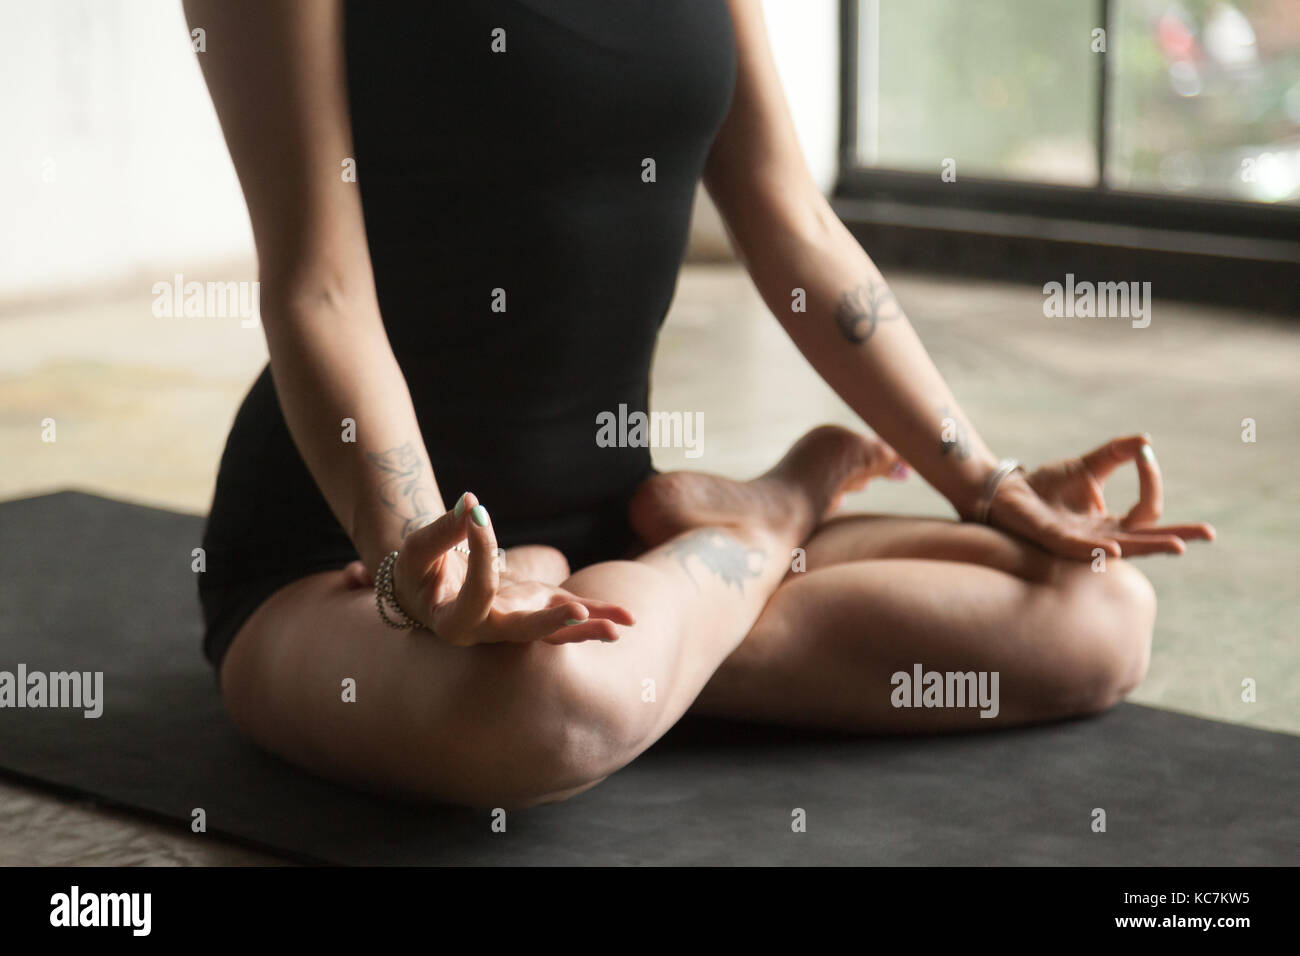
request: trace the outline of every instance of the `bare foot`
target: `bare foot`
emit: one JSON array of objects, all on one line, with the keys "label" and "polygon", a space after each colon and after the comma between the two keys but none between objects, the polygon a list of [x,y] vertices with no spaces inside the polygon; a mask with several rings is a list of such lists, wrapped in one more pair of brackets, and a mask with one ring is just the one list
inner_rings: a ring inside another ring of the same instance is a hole
[{"label": "bare foot", "polygon": [[902,463],[896,452],[882,440],[833,425],[822,425],[802,436],[772,469],[747,483],[699,472],[677,471],[654,475],[640,485],[629,504],[629,519],[633,529],[647,546],[653,547],[683,532],[700,527],[759,528],[791,544],[801,544],[818,524],[838,508],[845,494],[862,489],[873,478],[891,474]]}]

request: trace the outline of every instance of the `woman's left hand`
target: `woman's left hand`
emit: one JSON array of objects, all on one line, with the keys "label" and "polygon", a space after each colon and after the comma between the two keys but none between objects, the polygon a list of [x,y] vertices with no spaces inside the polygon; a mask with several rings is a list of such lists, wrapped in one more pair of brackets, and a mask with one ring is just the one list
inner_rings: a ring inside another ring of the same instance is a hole
[{"label": "woman's left hand", "polygon": [[[1183,554],[1188,540],[1214,540],[1214,529],[1206,523],[1157,526],[1163,508],[1161,475],[1147,437],[1140,435],[1116,439],[1085,455],[1044,465],[1026,476],[1016,473],[1003,480],[996,492],[988,516],[989,524],[1030,540],[1049,552],[1081,560],[1093,559],[1097,548],[1112,557],[1132,557],[1157,553]],[[1139,500],[1123,517],[1109,513],[1103,494],[1103,485],[1116,468],[1131,461],[1137,464],[1140,489]]]}]

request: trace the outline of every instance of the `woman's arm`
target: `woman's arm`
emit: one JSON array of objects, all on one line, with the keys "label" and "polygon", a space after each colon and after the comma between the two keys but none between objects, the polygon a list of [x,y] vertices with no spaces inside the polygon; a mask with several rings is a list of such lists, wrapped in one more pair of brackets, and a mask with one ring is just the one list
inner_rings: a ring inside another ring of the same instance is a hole
[{"label": "woman's arm", "polygon": [[[740,61],[733,105],[710,154],[704,180],[760,293],[801,351],[833,389],[966,517],[973,512],[984,480],[997,461],[963,413],[874,264],[831,209],[807,170],[769,48],[760,4],[752,0],[730,0]],[[805,292],[806,312],[793,312],[796,288]]]},{"label": "woman's arm", "polygon": [[[329,505],[370,570],[411,531],[445,511],[429,462],[405,381],[393,355],[379,314],[356,182],[343,182],[342,161],[353,156],[346,90],[341,3],[286,0],[184,0],[189,24],[207,31],[206,52],[198,55],[249,209],[259,262],[260,300],[276,392],[295,443]],[[355,441],[344,441],[344,418],[355,420]]]},{"label": "woman's arm", "polygon": [[[561,588],[502,575],[496,563],[497,541],[487,511],[468,493],[447,513],[433,475],[408,390],[380,318],[357,185],[342,180],[342,162],[353,156],[346,90],[341,0],[184,0],[189,23],[206,30],[207,51],[201,55],[203,69],[249,209],[259,261],[262,313],[277,395],[294,441],[320,489],[372,576],[387,553],[400,552],[392,570],[394,593],[402,610],[454,646],[499,642],[617,640],[614,624],[632,625],[630,613],[609,603],[579,597]],[[355,441],[344,441],[344,418],[355,421]],[[449,549],[467,539],[469,556]]]},{"label": "woman's arm", "polygon": [[[952,503],[963,519],[974,516],[986,480],[998,463],[964,414],[874,264],[830,208],[807,169],[773,61],[758,0],[730,0],[740,65],[733,104],[708,157],[704,180],[761,295],[808,360],[845,401]],[[1183,538],[1211,539],[1213,530],[1201,523],[1158,528],[1162,481],[1152,452],[1142,436],[1115,440],[1087,455],[1045,466],[1027,477],[1012,475],[999,485],[988,520],[1063,555],[1087,559],[1099,548],[1112,555],[1183,551]],[[1131,460],[1139,469],[1141,500],[1125,517],[1108,514],[1100,487],[1115,467]],[[796,290],[802,290],[806,311],[795,312]]]}]

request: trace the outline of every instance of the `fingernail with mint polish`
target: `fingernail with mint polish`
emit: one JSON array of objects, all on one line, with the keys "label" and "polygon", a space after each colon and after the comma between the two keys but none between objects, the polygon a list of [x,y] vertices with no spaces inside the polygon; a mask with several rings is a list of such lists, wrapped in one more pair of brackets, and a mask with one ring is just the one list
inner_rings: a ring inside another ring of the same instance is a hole
[{"label": "fingernail with mint polish", "polygon": [[471,517],[474,522],[481,527],[487,526],[489,520],[488,512],[485,507],[481,505],[476,505],[471,511]]},{"label": "fingernail with mint polish", "polygon": [[453,510],[454,516],[458,518],[462,516],[465,509],[466,499],[468,492],[465,492],[460,496],[455,505]]},{"label": "fingernail with mint polish", "polygon": [[1141,455],[1148,463],[1155,463],[1155,455],[1152,446],[1149,444],[1143,444],[1141,448]]}]

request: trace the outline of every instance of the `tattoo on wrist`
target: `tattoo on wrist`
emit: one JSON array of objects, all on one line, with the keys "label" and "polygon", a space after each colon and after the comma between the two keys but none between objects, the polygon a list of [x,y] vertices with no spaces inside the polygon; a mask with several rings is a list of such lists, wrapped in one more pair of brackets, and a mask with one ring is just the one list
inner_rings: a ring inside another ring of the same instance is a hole
[{"label": "tattoo on wrist", "polygon": [[966,460],[971,453],[969,438],[966,426],[946,405],[938,409],[941,416],[940,431],[940,437],[941,455],[950,455],[957,460]]},{"label": "tattoo on wrist", "polygon": [[690,568],[689,560],[692,556],[718,579],[728,586],[733,585],[743,593],[746,580],[759,577],[768,557],[762,549],[746,547],[719,529],[705,528],[696,531],[668,546],[665,553],[675,556],[687,575],[698,588],[699,584]]},{"label": "tattoo on wrist", "polygon": [[844,339],[855,344],[861,344],[869,340],[875,332],[880,322],[892,321],[904,317],[901,307],[883,279],[871,279],[842,295],[835,311],[835,321]]},{"label": "tattoo on wrist", "polygon": [[381,501],[390,512],[403,520],[401,532],[402,538],[428,523],[438,515],[438,497],[430,481],[423,476],[421,458],[413,443],[408,442],[379,453],[367,453],[367,459],[375,466],[388,475],[380,488]]}]

